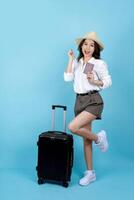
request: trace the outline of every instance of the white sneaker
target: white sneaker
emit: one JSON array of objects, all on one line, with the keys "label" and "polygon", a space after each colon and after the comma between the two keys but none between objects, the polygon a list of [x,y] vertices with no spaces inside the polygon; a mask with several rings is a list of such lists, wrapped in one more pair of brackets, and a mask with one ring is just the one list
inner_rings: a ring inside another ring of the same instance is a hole
[{"label": "white sneaker", "polygon": [[85,186],[96,180],[96,178],[95,171],[93,170],[87,170],[86,172],[85,170],[84,177],[79,180],[79,184],[82,186]]},{"label": "white sneaker", "polygon": [[102,130],[97,134],[98,138],[98,143],[95,144],[100,148],[100,149],[102,152],[106,152],[108,148],[109,145],[108,144],[107,136],[105,131],[103,130]]}]

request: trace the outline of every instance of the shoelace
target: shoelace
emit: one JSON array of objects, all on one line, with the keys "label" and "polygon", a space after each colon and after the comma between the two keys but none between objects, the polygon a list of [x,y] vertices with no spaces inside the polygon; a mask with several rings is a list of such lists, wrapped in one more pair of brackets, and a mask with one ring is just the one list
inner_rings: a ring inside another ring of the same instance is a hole
[{"label": "shoelace", "polygon": [[84,176],[89,175],[90,177],[93,173],[93,170],[90,174],[88,171],[85,171],[84,174]]}]

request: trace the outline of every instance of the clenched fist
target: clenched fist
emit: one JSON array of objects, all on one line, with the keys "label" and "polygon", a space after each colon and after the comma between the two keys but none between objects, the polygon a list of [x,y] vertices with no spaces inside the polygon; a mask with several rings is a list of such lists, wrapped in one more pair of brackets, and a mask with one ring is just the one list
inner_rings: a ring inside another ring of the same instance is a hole
[{"label": "clenched fist", "polygon": [[95,83],[94,76],[93,72],[89,72],[91,73],[87,73],[87,78],[90,83],[93,84]]},{"label": "clenched fist", "polygon": [[74,57],[74,53],[72,49],[68,51],[68,55],[70,59],[74,59],[75,55]]}]

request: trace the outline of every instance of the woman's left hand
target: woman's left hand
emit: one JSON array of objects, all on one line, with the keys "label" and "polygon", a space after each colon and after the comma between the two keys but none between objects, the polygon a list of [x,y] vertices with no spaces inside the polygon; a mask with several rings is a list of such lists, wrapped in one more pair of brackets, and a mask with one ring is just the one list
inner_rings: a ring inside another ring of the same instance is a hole
[{"label": "woman's left hand", "polygon": [[93,84],[95,83],[94,76],[93,72],[89,72],[91,73],[87,73],[87,78],[90,83]]}]

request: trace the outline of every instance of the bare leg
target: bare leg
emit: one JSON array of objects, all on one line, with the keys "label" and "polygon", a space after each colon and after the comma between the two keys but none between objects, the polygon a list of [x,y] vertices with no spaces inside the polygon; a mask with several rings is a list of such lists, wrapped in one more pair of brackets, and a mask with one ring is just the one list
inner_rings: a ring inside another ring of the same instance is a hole
[{"label": "bare leg", "polygon": [[[86,164],[88,170],[92,170],[93,169],[92,154],[92,141],[87,139],[83,138],[84,148],[84,153]],[[91,131],[91,123],[84,126],[84,128],[85,128],[90,131]]]},{"label": "bare leg", "polygon": [[91,128],[90,130],[84,127],[85,125],[89,124],[94,120],[96,119],[96,116],[86,111],[84,111],[82,112],[71,121],[68,127],[71,132],[80,136],[86,139],[97,142],[98,138],[97,135],[96,135],[91,132]]}]

